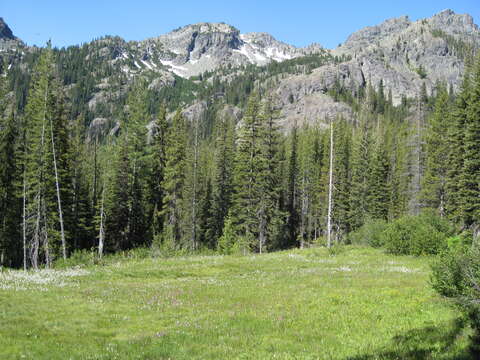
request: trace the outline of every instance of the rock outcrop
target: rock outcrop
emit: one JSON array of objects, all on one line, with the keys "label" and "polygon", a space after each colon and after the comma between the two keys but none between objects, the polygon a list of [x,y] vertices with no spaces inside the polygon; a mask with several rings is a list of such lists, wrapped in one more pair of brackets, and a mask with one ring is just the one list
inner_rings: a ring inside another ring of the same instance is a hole
[{"label": "rock outcrop", "polygon": [[[352,117],[352,111],[348,105],[334,101],[329,95],[331,89],[339,87],[354,93],[370,84],[376,88],[382,80],[386,94],[391,93],[394,104],[399,104],[403,97],[412,98],[418,96],[423,84],[431,94],[440,80],[458,90],[462,79],[465,59],[472,48],[480,49],[480,30],[469,14],[456,14],[450,10],[445,10],[429,18],[412,21],[406,16],[387,20],[378,25],[366,27],[350,35],[344,43],[332,50],[325,49],[316,43],[302,49],[280,42],[267,33],[242,33],[234,27],[223,23],[201,23],[185,26],[163,35],[141,41],[126,41],[118,37],[105,37],[84,45],[88,47],[85,62],[92,58],[109,68],[109,73],[122,80],[116,82],[108,78],[95,79],[99,82],[87,100],[89,110],[95,113],[97,108],[105,111],[94,115],[98,120],[93,125],[92,133],[117,123],[104,120],[110,104],[120,103],[136,77],[141,76],[148,80],[148,89],[159,93],[166,87],[174,87],[180,81],[182,90],[190,91],[187,102],[181,103],[185,117],[191,121],[202,119],[207,109],[207,102],[196,98],[198,87],[214,86],[214,80],[234,85],[247,72],[241,65],[252,64],[262,66],[274,61],[280,62],[312,54],[331,55],[331,61],[312,70],[302,75],[292,75],[289,71],[271,76],[264,68],[254,81],[255,85],[271,91],[276,100],[285,130],[297,123],[323,121],[337,116]],[[13,44],[22,44],[0,17],[0,50],[8,49]],[[231,104],[221,111],[239,121],[242,112]],[[221,90],[212,97],[211,101],[224,96]],[[218,76],[198,76],[206,73],[216,71]]]}]

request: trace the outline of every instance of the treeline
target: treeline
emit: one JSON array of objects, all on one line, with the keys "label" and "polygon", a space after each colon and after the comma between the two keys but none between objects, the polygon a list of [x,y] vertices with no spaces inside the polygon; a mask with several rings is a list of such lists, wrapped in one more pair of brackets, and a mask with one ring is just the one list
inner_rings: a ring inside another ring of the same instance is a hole
[{"label": "treeline", "polygon": [[[0,192],[2,221],[0,231],[0,259],[3,266],[35,268],[68,256],[78,250],[94,250],[98,255],[140,247],[151,247],[161,252],[211,250],[223,253],[270,251],[324,242],[327,230],[329,170],[333,173],[332,231],[335,242],[348,241],[348,234],[359,228],[369,219],[391,220],[408,213],[417,213],[424,207],[436,208],[440,214],[468,227],[474,224],[477,209],[472,192],[478,156],[474,135],[475,123],[473,95],[480,83],[480,66],[476,70],[474,79],[467,75],[463,89],[456,99],[441,83],[430,97],[424,88],[418,98],[393,107],[391,94],[384,94],[383,83],[372,84],[348,98],[357,106],[356,120],[324,119],[305,127],[294,126],[288,136],[280,131],[277,112],[272,100],[251,90],[242,121],[237,125],[231,118],[213,115],[213,131],[206,132],[202,121],[187,122],[179,109],[171,118],[166,109],[172,105],[160,98],[153,101],[145,80],[139,77],[128,94],[123,111],[119,113],[120,129],[116,136],[93,136],[87,142],[86,113],[77,111],[82,107],[71,103],[64,92],[65,73],[57,68],[54,51],[46,47],[41,53],[32,76],[24,113],[18,113],[14,93],[8,91],[7,79],[2,76],[0,159]],[[329,122],[333,128],[333,154],[330,153]],[[345,90],[334,89],[343,100]],[[329,157],[334,156],[331,170]]]}]

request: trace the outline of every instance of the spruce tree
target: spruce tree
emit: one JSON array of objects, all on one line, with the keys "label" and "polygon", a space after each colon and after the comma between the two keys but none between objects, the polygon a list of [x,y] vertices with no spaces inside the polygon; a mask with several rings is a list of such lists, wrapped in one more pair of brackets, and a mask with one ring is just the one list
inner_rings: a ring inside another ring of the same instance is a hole
[{"label": "spruce tree", "polygon": [[214,213],[214,204],[212,184],[210,177],[207,178],[201,192],[201,197],[199,198],[198,231],[198,241],[201,246],[211,249],[216,249],[217,247],[218,239],[215,234],[217,227],[217,220]]},{"label": "spruce tree", "polygon": [[288,218],[287,219],[287,234],[284,244],[285,249],[298,245],[297,238],[298,225],[299,221],[298,210],[298,140],[298,128],[296,122],[295,123],[290,136],[291,140],[291,147],[288,162],[287,185],[287,206],[286,206]]},{"label": "spruce tree", "polygon": [[75,121],[71,129],[71,174],[72,180],[71,218],[75,222],[67,225],[70,229],[71,244],[75,250],[82,249],[89,249],[95,246],[94,239],[93,219],[94,213],[91,196],[89,189],[88,178],[87,155],[88,151],[85,143],[84,128],[84,116],[80,114]]},{"label": "spruce tree", "polygon": [[463,221],[465,226],[474,228],[477,233],[479,224],[478,220],[480,215],[480,59],[478,59],[475,65],[469,99],[466,111],[465,135],[464,140],[464,160],[462,173],[460,177],[461,195],[461,205]]},{"label": "spruce tree", "polygon": [[230,213],[231,218],[239,238],[244,239],[246,247],[255,246],[255,242],[258,234],[258,220],[259,216],[257,207],[259,196],[258,179],[259,175],[262,170],[262,163],[260,155],[261,129],[260,130],[261,123],[260,106],[258,95],[254,93],[250,96],[245,114],[243,118],[243,123],[238,135],[237,147],[235,157],[235,165],[233,178],[234,184],[234,192],[232,198],[232,207]]},{"label": "spruce tree", "polygon": [[434,111],[428,120],[425,138],[425,150],[426,154],[425,167],[425,172],[422,181],[422,192],[421,197],[423,206],[433,208],[437,210],[441,216],[445,216],[446,188],[446,184],[448,165],[448,159],[446,155],[448,152],[448,144],[447,131],[450,121],[449,115],[450,111],[450,105],[449,96],[446,87],[442,85],[437,88],[437,95],[434,107]]},{"label": "spruce tree", "polygon": [[180,246],[181,234],[181,229],[183,190],[185,179],[185,164],[187,140],[185,119],[179,110],[173,118],[171,126],[171,131],[168,132],[166,154],[166,161],[164,177],[162,184],[165,194],[163,204],[162,215],[164,219],[163,234],[163,240],[174,246]]},{"label": "spruce tree", "polygon": [[356,132],[352,152],[351,173],[352,171],[350,198],[350,212],[349,216],[352,229],[356,229],[363,225],[369,213],[369,202],[371,190],[369,180],[371,176],[371,158],[373,149],[371,131],[366,117],[363,117],[360,125]]},{"label": "spruce tree", "polygon": [[258,205],[259,225],[259,242],[258,249],[261,253],[276,243],[278,243],[284,221],[284,216],[279,206],[279,190],[281,185],[281,181],[279,172],[280,164],[280,146],[281,136],[278,124],[278,113],[273,107],[271,99],[266,99],[263,105],[261,114],[260,139],[260,162],[261,170],[258,184],[260,197]]},{"label": "spruce tree", "polygon": [[390,192],[389,219],[394,219],[406,214],[408,207],[408,190],[411,178],[408,168],[408,147],[406,146],[408,137],[408,123],[399,123],[395,121],[389,121],[387,128],[386,135],[388,139],[390,157],[391,155],[390,170],[391,176],[389,184]]},{"label": "spruce tree", "polygon": [[368,190],[369,190],[368,197],[368,216],[373,219],[379,219],[388,220],[390,200],[390,164],[385,136],[382,131],[379,131],[371,160]]},{"label": "spruce tree", "polygon": [[465,149],[464,143],[465,141],[465,128],[467,121],[467,110],[470,94],[470,72],[468,66],[462,84],[461,90],[456,99],[451,112],[451,116],[450,125],[447,130],[448,140],[448,151],[447,155],[448,165],[446,180],[446,189],[447,193],[446,200],[446,210],[448,217],[457,223],[461,223],[463,218],[462,213],[462,184],[461,179],[464,167]]},{"label": "spruce tree", "polygon": [[152,129],[152,137],[150,147],[150,171],[147,182],[149,190],[148,193],[148,198],[150,206],[149,213],[150,233],[155,240],[163,232],[164,219],[162,214],[165,192],[163,187],[163,183],[165,174],[166,160],[167,138],[169,130],[169,125],[166,118],[166,109],[163,103],[159,110]]},{"label": "spruce tree", "polygon": [[56,239],[58,235],[54,228],[56,224],[56,206],[55,181],[53,171],[51,145],[49,134],[50,119],[53,114],[52,104],[53,72],[53,57],[50,45],[42,53],[35,68],[35,72],[25,112],[27,133],[26,138],[24,163],[25,171],[25,187],[26,217],[28,221],[24,223],[25,231],[29,238],[28,243],[31,265],[35,268],[39,267],[42,256],[47,266],[53,261],[52,246],[52,240]]},{"label": "spruce tree", "polygon": [[214,180],[213,210],[215,222],[213,237],[217,239],[222,235],[225,219],[228,214],[231,203],[233,188],[233,172],[234,150],[235,142],[234,125],[231,119],[226,118],[218,120],[215,132],[215,167]]},{"label": "spruce tree", "polygon": [[114,174],[111,179],[111,184],[108,185],[109,190],[106,211],[108,215],[106,218],[106,240],[109,245],[104,248],[108,251],[116,251],[128,249],[130,244],[129,237],[129,225],[131,209],[130,197],[131,193],[130,175],[132,171],[130,165],[127,139],[124,137],[119,139],[119,143],[116,150],[114,165]]},{"label": "spruce tree", "polygon": [[145,239],[146,229],[144,195],[145,184],[147,173],[146,169],[147,163],[147,124],[149,120],[149,116],[147,108],[147,91],[146,84],[141,78],[135,85],[130,94],[127,102],[128,106],[128,115],[126,119],[125,129],[126,144],[128,147],[128,160],[130,164],[129,183],[129,214],[127,226],[129,247],[134,247],[144,245],[147,239]]},{"label": "spruce tree", "polygon": [[22,247],[20,239],[19,227],[21,216],[20,202],[17,178],[21,177],[19,170],[17,155],[16,142],[18,137],[17,128],[13,111],[9,115],[4,117],[4,112],[0,112],[0,210],[1,216],[0,221],[0,266],[19,266],[21,263],[21,251]]},{"label": "spruce tree", "polygon": [[351,195],[351,129],[348,123],[343,119],[337,118],[334,124],[334,169],[333,167],[335,195],[333,202],[333,221],[334,231],[338,241],[351,230],[350,218],[351,210],[351,203],[350,199]]}]

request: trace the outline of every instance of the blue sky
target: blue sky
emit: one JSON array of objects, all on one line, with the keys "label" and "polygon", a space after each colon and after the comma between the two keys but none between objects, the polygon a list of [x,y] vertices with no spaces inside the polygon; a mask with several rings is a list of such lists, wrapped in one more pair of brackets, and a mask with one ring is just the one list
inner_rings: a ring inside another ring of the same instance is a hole
[{"label": "blue sky", "polygon": [[118,35],[128,40],[140,40],[162,34],[180,26],[200,22],[225,22],[235,26],[242,32],[262,31],[271,33],[277,39],[299,46],[304,46],[316,41],[330,49],[345,40],[349,34],[365,26],[377,24],[388,18],[407,15],[414,20],[430,16],[448,7],[458,13],[471,13],[476,23],[480,24],[480,0],[370,0],[316,0],[264,0],[244,0],[240,1],[218,0],[170,0],[166,1],[140,0],[80,0],[76,1],[60,0],[18,0],[12,1],[0,0],[0,14],[10,26],[14,34],[30,45],[43,45],[50,37],[55,46],[66,46],[86,42],[103,35]]}]

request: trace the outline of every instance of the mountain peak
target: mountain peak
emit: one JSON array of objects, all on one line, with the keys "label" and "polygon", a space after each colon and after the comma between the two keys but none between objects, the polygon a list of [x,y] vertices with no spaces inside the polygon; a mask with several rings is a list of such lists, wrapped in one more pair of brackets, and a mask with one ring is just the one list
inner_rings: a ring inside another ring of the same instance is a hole
[{"label": "mountain peak", "polygon": [[394,18],[388,19],[378,25],[365,27],[354,33],[349,36],[346,41],[342,46],[342,48],[361,48],[381,39],[389,36],[393,33],[399,32],[407,28],[412,24],[408,16],[401,16]]},{"label": "mountain peak", "polygon": [[14,36],[12,31],[6,23],[2,17],[0,17],[0,39],[15,40],[17,40],[18,39]]},{"label": "mountain peak", "polygon": [[455,15],[455,12],[453,10],[446,8],[448,9],[445,9],[434,15],[435,16],[448,16]]},{"label": "mountain peak", "polygon": [[222,22],[218,23],[210,22],[202,22],[188,25],[176,29],[171,32],[172,33],[190,32],[193,31],[203,34],[214,33],[224,33],[228,34],[233,33],[239,33],[239,30],[231,25]]},{"label": "mountain peak", "polygon": [[449,9],[445,9],[428,19],[430,23],[433,27],[441,30],[445,32],[450,34],[454,34],[471,35],[478,32],[479,30],[478,26],[475,24],[472,16],[468,14],[456,14],[453,10]]}]

